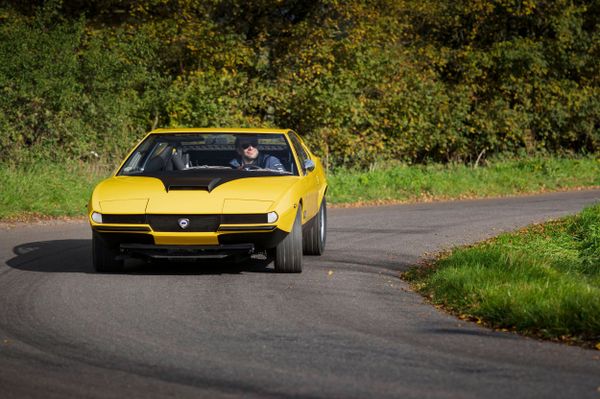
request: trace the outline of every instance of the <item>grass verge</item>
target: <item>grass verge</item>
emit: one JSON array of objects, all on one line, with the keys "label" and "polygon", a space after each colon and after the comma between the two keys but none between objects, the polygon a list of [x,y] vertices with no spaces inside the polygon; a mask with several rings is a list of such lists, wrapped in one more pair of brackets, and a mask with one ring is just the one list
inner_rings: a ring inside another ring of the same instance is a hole
[{"label": "grass verge", "polygon": [[[600,186],[599,160],[592,158],[577,158],[535,157],[526,159],[489,161],[487,166],[475,168],[463,165],[418,165],[412,166],[396,163],[374,168],[366,172],[346,170],[338,170],[328,176],[329,181],[328,202],[333,205],[397,202],[409,202],[442,199],[454,199],[512,195],[561,190],[578,187]],[[0,165],[0,220],[18,220],[43,217],[83,216],[86,203],[95,184],[111,172],[109,167],[84,163],[62,165],[37,162],[34,167],[18,168]]]},{"label": "grass verge", "polygon": [[492,197],[561,190],[578,187],[600,186],[600,160],[591,157],[580,158],[533,157],[524,159],[498,159],[489,161],[487,166],[475,168],[464,165],[419,165],[409,166],[401,164],[394,164],[363,172],[340,170],[328,176],[330,185],[328,199],[330,204],[355,203],[376,203]]},{"label": "grass verge", "polygon": [[432,302],[464,319],[473,320],[494,328],[512,330],[526,335],[578,344],[600,349],[600,203],[585,209],[580,215],[540,225],[535,225],[511,234],[505,234],[481,244],[456,250],[429,265],[414,268],[403,275],[415,288]]},{"label": "grass verge", "polygon": [[33,218],[64,217],[81,216],[85,214],[87,203],[95,184],[110,173],[106,167],[92,166],[81,163],[67,166],[49,163],[21,169],[0,165],[0,220],[25,220]]}]

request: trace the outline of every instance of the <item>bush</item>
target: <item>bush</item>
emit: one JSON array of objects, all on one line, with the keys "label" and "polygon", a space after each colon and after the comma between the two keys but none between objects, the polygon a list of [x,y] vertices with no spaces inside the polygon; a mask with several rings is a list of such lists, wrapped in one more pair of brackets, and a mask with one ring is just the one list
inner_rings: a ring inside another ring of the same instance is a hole
[{"label": "bush", "polygon": [[0,163],[23,163],[36,158],[60,160],[69,159],[85,159],[95,153],[110,161],[121,157],[130,143],[151,126],[153,118],[158,118],[161,112],[161,94],[168,80],[143,61],[156,57],[156,47],[141,33],[131,35],[120,29],[110,32],[87,30],[85,20],[67,21],[61,18],[55,19],[41,13],[29,19],[22,18],[10,19],[0,27],[0,55],[4,61],[0,66],[0,84],[3,88],[3,94],[0,98],[0,127],[3,133],[0,137]]},{"label": "bush", "polygon": [[187,0],[143,1],[107,0],[100,5],[71,0],[49,0],[44,6],[8,0],[0,10],[0,88],[0,163],[21,163],[32,157],[57,160],[86,158],[93,150],[107,162],[119,158],[145,131],[157,126],[276,126],[293,128],[303,135],[332,168],[337,166],[367,168],[379,161],[476,163],[488,156],[504,152],[596,153],[600,146],[600,30],[596,16],[600,11],[597,1],[516,2],[422,1],[295,1]]}]

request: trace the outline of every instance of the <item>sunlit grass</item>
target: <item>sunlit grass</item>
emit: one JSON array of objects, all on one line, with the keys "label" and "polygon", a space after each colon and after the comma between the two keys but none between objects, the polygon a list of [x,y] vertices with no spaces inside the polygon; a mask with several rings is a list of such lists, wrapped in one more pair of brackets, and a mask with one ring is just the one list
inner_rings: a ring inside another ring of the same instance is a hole
[{"label": "sunlit grass", "polygon": [[596,186],[600,185],[600,162],[592,157],[573,159],[566,158],[536,157],[527,159],[491,161],[488,166],[475,168],[465,165],[421,165],[387,164],[369,171],[361,172],[346,170],[337,170],[329,176],[329,202],[333,204],[340,203],[389,201],[408,201],[432,199],[444,199],[489,197],[558,190],[575,187]]},{"label": "sunlit grass", "polygon": [[427,267],[413,269],[405,275],[418,289],[435,303],[441,305],[462,317],[481,321],[493,327],[515,330],[526,334],[549,338],[586,342],[595,345],[600,341],[600,203],[585,210],[580,215],[542,225],[534,226],[517,233],[502,235],[483,244],[455,250],[448,256]]},{"label": "sunlit grass", "polygon": [[108,168],[105,168],[83,164],[75,164],[67,166],[47,163],[26,168],[19,168],[4,166],[0,166],[0,219],[6,219],[36,217],[80,216],[84,214],[93,186],[104,177],[110,173]]}]

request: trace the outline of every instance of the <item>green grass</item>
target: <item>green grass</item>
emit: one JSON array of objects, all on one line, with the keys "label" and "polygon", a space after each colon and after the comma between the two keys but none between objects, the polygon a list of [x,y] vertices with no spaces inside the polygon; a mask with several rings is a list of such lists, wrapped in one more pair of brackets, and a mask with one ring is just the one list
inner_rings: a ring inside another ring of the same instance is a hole
[{"label": "green grass", "polygon": [[66,166],[48,163],[22,169],[0,165],[0,220],[22,219],[44,217],[80,216],[85,214],[87,203],[94,185],[109,174],[108,168],[78,164]]},{"label": "green grass", "polygon": [[[338,170],[328,176],[329,182],[328,200],[330,204],[391,201],[414,201],[438,199],[469,198],[508,195],[565,189],[567,188],[600,185],[599,161],[592,158],[546,158],[537,157],[521,160],[502,160],[490,161],[488,166],[475,168],[463,165],[447,165],[409,166],[402,164],[389,164],[385,167],[374,167],[371,171],[365,172]],[[19,169],[0,164],[0,220],[47,216],[82,216],[93,186],[102,178],[110,174],[110,168],[82,163],[63,165],[38,162],[32,166]]]},{"label": "green grass", "polygon": [[339,170],[329,176],[330,188],[328,192],[328,202],[334,204],[360,202],[408,201],[435,199],[473,198],[512,195],[527,193],[561,190],[569,188],[600,185],[600,160],[592,158],[580,158],[534,157],[520,160],[492,160],[488,166],[475,168],[464,165],[419,165],[411,166],[397,164],[386,167],[377,167],[367,172],[360,172],[345,170]]},{"label": "green grass", "polygon": [[594,345],[600,345],[600,202],[576,216],[545,224],[533,226],[516,233],[502,235],[485,243],[467,248],[456,249],[449,255],[431,265],[415,268],[404,275],[418,290],[437,304],[464,318],[476,320],[493,327],[513,330],[528,335]]}]

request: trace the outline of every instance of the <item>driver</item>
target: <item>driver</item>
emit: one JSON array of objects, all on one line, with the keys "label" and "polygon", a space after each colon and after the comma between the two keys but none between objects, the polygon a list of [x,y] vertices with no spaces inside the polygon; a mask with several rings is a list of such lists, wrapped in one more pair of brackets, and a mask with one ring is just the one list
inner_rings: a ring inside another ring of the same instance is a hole
[{"label": "driver", "polygon": [[237,136],[235,143],[236,150],[240,157],[230,161],[231,166],[236,169],[242,169],[259,168],[270,169],[280,171],[286,171],[280,160],[277,157],[267,154],[260,153],[257,147],[258,145],[258,139],[254,136],[244,136]]}]

